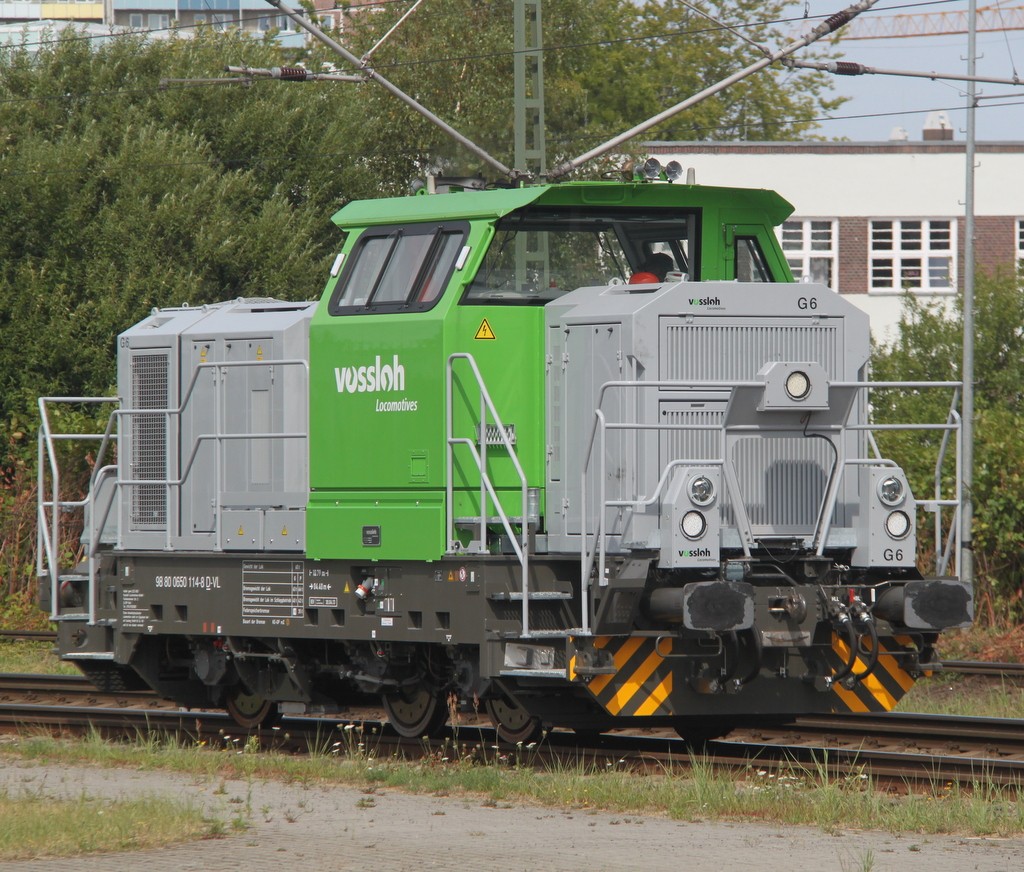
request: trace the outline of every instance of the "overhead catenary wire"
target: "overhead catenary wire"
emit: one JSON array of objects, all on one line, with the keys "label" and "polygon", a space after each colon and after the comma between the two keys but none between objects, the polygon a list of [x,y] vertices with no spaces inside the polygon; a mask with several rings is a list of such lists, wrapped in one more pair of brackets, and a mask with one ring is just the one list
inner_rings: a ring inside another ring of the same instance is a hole
[{"label": "overhead catenary wire", "polygon": [[280,0],[266,0],[269,4],[280,10],[292,20],[338,54],[360,69],[367,79],[376,83],[439,128],[450,137],[486,163],[507,177],[514,178],[520,174],[492,156],[478,145],[445,122],[439,117],[342,46],[335,40],[310,21],[296,12]]},{"label": "overhead catenary wire", "polygon": [[[170,168],[201,165],[218,164],[235,169],[242,169],[281,163],[292,164],[299,160],[334,161],[347,155],[348,151],[328,151],[317,148],[305,153],[280,152],[251,159],[234,159],[222,157],[183,161],[147,162],[143,164],[129,164],[133,170],[143,169],[155,171]],[[962,109],[962,105],[948,106],[935,106],[919,109],[831,116],[819,116],[801,119],[788,118],[755,123],[757,127],[776,126],[787,124],[823,124],[832,121],[841,121],[868,118],[881,118],[911,114],[924,115],[939,111],[947,112]],[[69,168],[48,168],[36,170],[17,170],[5,169],[0,172],[0,177],[16,177],[78,175],[87,170],[83,167]],[[1009,102],[977,107],[980,110],[1024,106],[1024,100],[1010,100],[1011,94],[987,99],[1003,99]],[[755,126],[729,123],[711,127],[694,128],[694,135],[708,134],[738,126]],[[568,150],[583,139],[563,137],[553,140],[554,144]],[[234,80],[218,79],[209,82],[236,84]],[[251,84],[261,84],[261,79],[254,79]],[[163,89],[155,88],[145,90],[155,92]]]},{"label": "overhead catenary wire", "polygon": [[[823,124],[847,119],[879,117],[910,114],[921,112],[936,111],[933,109],[924,109],[920,110],[904,110],[900,112],[878,112],[838,115],[833,114],[807,118],[785,118],[768,121],[759,120],[751,125],[733,122],[714,127],[694,128],[694,135],[712,133],[716,130],[728,130],[743,129],[748,126],[755,126],[760,129],[787,124]],[[42,97],[36,96],[5,101],[0,102],[17,102],[21,100],[35,101],[41,99],[67,99],[67,94]],[[132,91],[111,90],[105,93],[113,94],[124,93],[147,93],[152,89],[132,89]],[[202,80],[197,84],[214,86],[231,80]],[[985,108],[1000,108],[1019,105],[1013,102],[989,106]],[[567,148],[575,141],[562,137],[559,143]],[[311,76],[330,77],[324,74],[310,74]],[[362,81],[362,77],[353,77],[349,80]],[[435,59],[429,62],[440,62],[446,59]],[[943,107],[947,109],[954,109],[959,107]],[[908,6],[925,4],[906,4]],[[651,38],[646,36],[638,38]],[[428,61],[417,61],[423,63]]]},{"label": "overhead catenary wire", "polygon": [[[761,20],[739,24],[662,31],[608,39],[546,45],[540,51],[550,53],[676,38],[687,38],[729,30],[741,30],[791,24],[802,24],[829,17],[825,15],[795,16]],[[151,33],[186,34],[211,25],[205,23],[173,24],[166,27],[141,30],[127,28],[118,32],[72,36],[54,33],[53,37],[5,45],[1,49],[36,48],[66,41],[107,41],[124,38],[144,38]],[[497,58],[513,55],[512,49],[496,52],[454,55],[411,61],[400,61],[377,64],[375,69],[394,69],[403,67]],[[318,14],[354,9],[377,7],[406,2],[408,0],[379,0],[375,2],[317,9]],[[887,11],[956,2],[956,0],[930,0],[930,2],[901,4],[868,11]],[[258,21],[267,15],[240,16],[237,20],[241,24]],[[419,13],[419,18],[441,15],[435,12]]]},{"label": "overhead catenary wire", "polygon": [[1015,85],[1024,85],[1018,77],[1006,78],[965,74],[886,69],[867,66],[859,63],[844,61],[809,62],[786,59],[781,62],[790,67],[822,71],[844,76],[871,75],[887,75],[891,76],[924,78],[932,80],[944,79],[958,81]]},{"label": "overhead catenary wire", "polygon": [[860,13],[872,7],[878,0],[861,0],[831,16],[808,33],[778,50],[696,94],[684,100],[583,154],[564,162],[549,173],[549,179],[557,179],[566,176],[582,165],[608,152],[709,97],[714,95],[776,62],[826,36],[857,17]]}]

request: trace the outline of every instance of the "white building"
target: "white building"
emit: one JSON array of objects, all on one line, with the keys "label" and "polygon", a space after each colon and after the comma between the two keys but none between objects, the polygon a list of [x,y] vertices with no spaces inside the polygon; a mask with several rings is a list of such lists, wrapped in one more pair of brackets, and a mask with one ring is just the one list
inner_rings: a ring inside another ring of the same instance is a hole
[{"label": "white building", "polygon": [[[951,140],[952,131],[938,119],[938,127],[926,130],[925,140],[912,142],[902,138],[878,143],[826,142],[648,143],[645,149],[664,163],[677,159],[684,168],[694,167],[698,184],[772,188],[793,203],[795,212],[780,232],[794,275],[824,282],[869,313],[876,338],[884,340],[899,318],[902,295],[908,290],[927,300],[949,301],[962,286],[966,167],[964,143]],[[1013,269],[1024,254],[1024,142],[977,144],[975,196],[975,261],[982,270]]]},{"label": "white building", "polygon": [[[81,0],[53,0],[49,2],[4,2],[0,0],[0,25],[6,25],[3,42],[17,42],[20,26],[28,27],[30,34],[40,31],[43,26],[61,29],[60,22],[75,22],[87,27],[89,35],[100,34],[99,25],[108,33],[114,28],[119,32],[125,29],[151,32],[162,37],[172,34],[187,36],[196,28],[205,25],[221,30],[233,27],[256,33],[265,33],[277,29],[277,43],[287,47],[304,46],[306,36],[293,22],[263,0],[103,0],[96,2]],[[341,12],[326,11],[319,17],[337,23],[342,21]],[[328,6],[327,0],[316,0],[318,5]]]}]

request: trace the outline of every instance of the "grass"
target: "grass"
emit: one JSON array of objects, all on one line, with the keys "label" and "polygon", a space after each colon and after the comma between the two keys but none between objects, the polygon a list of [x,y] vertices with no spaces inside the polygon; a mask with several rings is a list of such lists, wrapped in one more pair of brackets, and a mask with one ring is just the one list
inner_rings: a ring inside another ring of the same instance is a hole
[{"label": "grass", "polygon": [[53,650],[55,643],[31,640],[0,640],[0,672],[10,673],[59,674],[75,675],[80,674],[79,670],[71,664],[60,660]]},{"label": "grass", "polygon": [[830,833],[854,828],[930,834],[945,833],[1010,836],[1024,833],[1024,803],[1018,802],[1018,791],[980,781],[967,787],[940,782],[923,791],[902,790],[897,793],[879,788],[867,774],[835,777],[824,767],[793,766],[778,772],[752,766],[738,775],[734,770],[719,770],[706,757],[692,757],[689,768],[638,775],[623,764],[600,767],[582,760],[539,771],[530,766],[530,748],[508,754],[472,742],[452,743],[416,762],[376,756],[372,734],[362,734],[357,727],[322,739],[308,756],[300,757],[259,750],[253,741],[224,735],[214,748],[204,744],[181,745],[166,739],[148,738],[129,743],[110,743],[96,736],[75,742],[44,737],[24,737],[4,747],[4,752],[47,765],[88,765],[168,770],[221,783],[226,779],[256,780],[320,786],[347,785],[361,789],[368,805],[377,789],[387,788],[428,795],[470,795],[495,808],[525,802],[582,810],[599,810],[622,815],[663,815],[684,821],[713,820],[811,825]]},{"label": "grass", "polygon": [[50,798],[34,794],[14,797],[0,791],[0,861],[75,856],[91,853],[150,849],[221,834],[224,829],[222,824],[205,816],[193,806],[158,797],[149,797],[131,800],[106,801],[85,796],[71,800]]},{"label": "grass", "polygon": [[950,673],[919,680],[897,707],[896,711],[957,716],[996,717],[1024,719],[1024,694],[1019,684],[1012,680]]}]

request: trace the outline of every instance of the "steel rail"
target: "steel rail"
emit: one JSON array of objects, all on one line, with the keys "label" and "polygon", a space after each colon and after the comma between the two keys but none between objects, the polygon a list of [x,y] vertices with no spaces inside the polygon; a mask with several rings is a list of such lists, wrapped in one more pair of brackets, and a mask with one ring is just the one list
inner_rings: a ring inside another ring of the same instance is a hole
[{"label": "steel rail", "polygon": [[[171,733],[190,741],[232,747],[256,735],[261,747],[285,750],[311,750],[341,754],[358,743],[375,751],[412,758],[439,753],[488,759],[515,757],[516,762],[541,767],[559,761],[582,759],[595,766],[661,770],[689,765],[695,753],[709,762],[726,767],[775,769],[796,774],[870,775],[874,777],[928,785],[945,782],[1024,786],[1024,740],[1017,738],[1011,753],[1009,734],[1024,735],[1021,722],[1007,719],[966,718],[965,729],[975,729],[973,748],[961,744],[967,733],[941,733],[942,728],[965,720],[940,716],[840,716],[805,718],[788,727],[739,731],[734,739],[718,740],[696,747],[676,738],[618,732],[587,742],[569,731],[551,731],[541,743],[524,749],[499,743],[491,726],[465,724],[449,728],[440,741],[401,740],[381,721],[352,719],[350,712],[338,717],[287,717],[275,728],[249,732],[239,727],[223,712],[142,707],[120,708],[92,705],[47,705],[0,702],[0,729],[13,730],[49,728],[62,733],[93,730],[112,736],[136,736],[149,732]],[[908,740],[929,725],[951,745],[945,749],[922,749]],[[886,730],[896,730],[906,747],[873,747]],[[834,735],[844,731],[854,740],[841,748]],[[819,732],[811,741],[807,733]]]}]

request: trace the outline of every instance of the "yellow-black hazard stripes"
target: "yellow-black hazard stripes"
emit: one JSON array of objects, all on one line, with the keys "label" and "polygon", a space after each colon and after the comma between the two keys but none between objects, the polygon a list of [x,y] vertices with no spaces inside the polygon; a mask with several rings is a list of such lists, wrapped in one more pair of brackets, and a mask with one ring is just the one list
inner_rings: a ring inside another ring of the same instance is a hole
[{"label": "yellow-black hazard stripes", "polygon": [[608,650],[612,655],[616,669],[616,673],[596,675],[586,686],[610,715],[626,717],[643,717],[675,714],[670,700],[673,688],[673,670],[663,655],[670,653],[668,640],[661,640],[660,652],[657,638],[633,636],[629,637],[598,637],[594,642],[595,647]]},{"label": "yellow-black hazard stripes", "polygon": [[[685,713],[677,710],[683,698],[679,695],[686,687],[679,687],[673,700],[673,681],[681,660],[672,656],[671,639],[639,636],[596,637],[594,647],[611,653],[615,668],[615,673],[595,675],[586,686],[603,708],[614,717],[676,716]],[[914,651],[914,642],[905,636],[881,640],[878,660],[870,675],[864,675],[849,689],[838,682],[832,685],[833,710],[857,712],[890,711],[914,683],[914,679],[901,665],[896,653]],[[836,675],[849,660],[850,651],[846,640],[833,633],[831,647],[826,654],[828,667]],[[866,654],[859,653],[852,675],[861,677],[867,668]],[[575,656],[569,663],[569,677],[575,679]],[[823,708],[828,709],[827,698],[822,698]]]},{"label": "yellow-black hazard stripes", "polygon": [[[892,652],[912,649],[911,639],[896,637],[879,643],[880,650],[877,663],[870,675],[863,677],[850,689],[837,682],[831,688],[838,698],[837,710],[856,712],[878,712],[891,710],[916,681],[900,664]],[[831,650],[827,656],[834,675],[849,661],[850,651],[847,641],[833,633]],[[861,675],[866,668],[865,654],[859,653],[854,666],[853,675]]]}]

